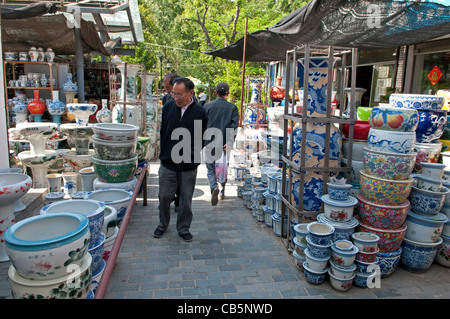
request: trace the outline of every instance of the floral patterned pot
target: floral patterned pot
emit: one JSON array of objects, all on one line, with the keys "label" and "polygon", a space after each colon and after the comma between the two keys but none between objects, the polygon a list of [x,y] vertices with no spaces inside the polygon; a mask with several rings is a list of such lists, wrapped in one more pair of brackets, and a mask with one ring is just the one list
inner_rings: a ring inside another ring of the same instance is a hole
[{"label": "floral patterned pot", "polygon": [[407,229],[405,235],[405,237],[411,240],[424,243],[430,243],[437,242],[441,236],[444,225],[448,220],[447,216],[439,212],[434,215],[427,215],[415,213],[410,211],[408,214],[406,221]]},{"label": "floral patterned pot", "polygon": [[443,243],[439,246],[435,259],[436,263],[437,263],[445,267],[446,267],[450,268],[450,237],[446,235],[442,234],[441,237],[443,241]]},{"label": "floral patterned pot", "polygon": [[405,200],[405,202],[400,205],[382,205],[373,203],[365,199],[361,193],[357,194],[357,198],[359,202],[358,209],[358,217],[361,222],[365,224],[370,225],[377,228],[384,229],[394,229],[400,227],[405,222],[410,205],[409,200]]},{"label": "floral patterned pot", "polygon": [[437,251],[439,247],[443,241],[441,237],[437,242],[431,243],[426,243],[418,242],[405,238],[403,242],[402,247],[403,251],[401,255],[401,263],[402,267],[411,272],[418,273],[422,273],[428,270],[433,262],[435,258]]},{"label": "floral patterned pot", "polygon": [[412,184],[414,179],[411,177],[405,180],[394,180],[384,179],[372,176],[366,170],[360,170],[360,177],[361,193],[365,199],[376,204],[387,205],[402,205],[407,199],[411,190]]},{"label": "floral patterned pot", "polygon": [[391,180],[403,180],[408,179],[412,171],[413,171],[416,159],[417,153],[401,154],[397,153],[376,151],[368,148],[364,149],[363,159],[364,167],[367,172],[373,176]]},{"label": "floral patterned pot", "polygon": [[322,213],[317,216],[317,220],[323,223],[331,224],[335,229],[334,233],[333,234],[332,241],[334,242],[338,240],[349,240],[351,239],[351,235],[354,231],[358,223],[357,219],[353,217],[347,222],[341,222],[333,221],[329,219]]},{"label": "floral patterned pot", "polygon": [[376,129],[388,130],[392,131],[409,132],[416,131],[419,123],[419,118],[418,111],[414,109],[396,108],[388,106],[379,106],[373,108],[369,117],[370,126]]},{"label": "floral patterned pot", "polygon": [[402,252],[402,248],[400,247],[397,251],[386,253],[378,252],[377,255],[377,263],[380,268],[381,274],[381,278],[384,278],[392,274],[397,267],[400,261],[400,257]]},{"label": "floral patterned pot", "polygon": [[352,234],[352,240],[356,247],[357,246],[360,252],[376,252],[378,249],[378,242],[380,238],[376,234],[364,232],[356,232]]},{"label": "floral patterned pot", "polygon": [[131,158],[135,154],[137,143],[137,139],[133,140],[123,141],[115,141],[105,140],[98,138],[94,135],[91,139],[92,139],[93,145],[94,150],[97,157],[102,160],[123,160]]},{"label": "floral patterned pot", "polygon": [[90,235],[88,222],[88,218],[82,214],[74,213],[56,213],[58,214],[32,216],[21,221],[10,227],[5,233],[5,239],[8,255],[18,274],[24,278],[31,280],[48,280],[63,276],[70,272],[70,268],[76,266],[80,266],[88,250],[89,241]]},{"label": "floral patterned pot", "polygon": [[444,204],[446,196],[450,193],[450,189],[446,187],[441,187],[440,191],[437,192],[433,191],[429,191],[412,186],[410,194],[410,207],[412,211],[423,214],[428,215],[433,215],[440,211]]},{"label": "floral patterned pot", "polygon": [[406,224],[400,227],[395,229],[379,229],[359,222],[358,231],[374,233],[380,237],[380,239],[378,242],[378,247],[380,252],[391,252],[395,251],[399,249],[404,239],[407,227]]},{"label": "floral patterned pot", "polygon": [[412,94],[391,94],[389,98],[389,102],[392,107],[401,108],[418,109],[441,110],[444,104],[445,99],[441,96],[430,95]]},{"label": "floral patterned pot", "polygon": [[340,222],[348,222],[353,216],[354,207],[358,204],[358,200],[352,196],[349,196],[347,200],[334,200],[330,199],[329,194],[324,194],[321,199],[324,203],[324,214],[328,219]]},{"label": "floral patterned pot", "polygon": [[79,270],[57,278],[46,280],[31,280],[21,277],[17,272],[15,268],[11,265],[8,271],[8,275],[10,280],[12,295],[14,299],[85,299],[90,289],[92,275],[91,268],[92,256],[88,253],[86,254]]},{"label": "floral patterned pot", "polygon": [[132,180],[136,171],[138,162],[138,155],[136,154],[132,157],[128,159],[122,160],[101,160],[94,154],[92,157],[93,161],[93,165],[98,177],[101,182],[112,183],[121,183],[126,182]]},{"label": "floral patterned pot", "polygon": [[333,288],[339,291],[348,291],[352,286],[355,275],[354,274],[349,278],[340,278],[332,274],[330,269],[329,268],[328,272],[330,280],[330,283]]}]

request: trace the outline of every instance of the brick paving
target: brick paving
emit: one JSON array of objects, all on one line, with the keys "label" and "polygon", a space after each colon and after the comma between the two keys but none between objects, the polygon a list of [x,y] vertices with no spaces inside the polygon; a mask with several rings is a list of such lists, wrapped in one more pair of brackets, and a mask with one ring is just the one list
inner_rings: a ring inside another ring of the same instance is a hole
[{"label": "brick paving", "polygon": [[[148,204],[145,208],[142,204],[142,195],[138,197],[117,259],[105,295],[105,299],[288,299],[327,299],[350,298],[360,299],[425,298],[437,299],[450,298],[450,269],[435,264],[424,274],[413,274],[399,267],[392,275],[381,280],[381,287],[372,289],[353,286],[348,292],[340,292],[332,288],[328,280],[319,285],[312,285],[305,281],[304,274],[297,267],[292,256],[283,243],[264,222],[258,222],[243,204],[243,200],[236,196],[236,186],[228,185],[226,191],[227,198],[214,207],[210,205],[210,195],[205,166],[201,165],[199,169],[193,203],[194,217],[191,229],[194,238],[192,242],[185,242],[178,236],[175,226],[177,213],[173,212],[169,229],[162,238],[157,239],[153,237],[153,232],[158,224],[158,163],[152,163],[149,168],[148,191]],[[0,298],[11,298],[7,273],[9,262],[0,263]]]}]

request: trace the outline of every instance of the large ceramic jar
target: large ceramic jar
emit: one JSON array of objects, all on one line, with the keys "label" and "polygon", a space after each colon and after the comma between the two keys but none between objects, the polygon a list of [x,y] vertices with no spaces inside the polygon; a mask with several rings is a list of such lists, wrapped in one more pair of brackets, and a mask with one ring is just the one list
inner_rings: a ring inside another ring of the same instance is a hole
[{"label": "large ceramic jar", "polygon": [[[328,65],[329,61],[328,57],[310,57],[308,83],[308,95],[307,114],[310,116],[325,116],[327,109],[327,98],[328,76]],[[303,81],[302,79],[304,71],[304,59],[300,59],[298,66],[298,74],[300,78],[299,86],[303,86]],[[299,97],[301,104],[303,99],[303,95],[301,93]],[[333,66],[337,60],[333,60]],[[329,98],[331,101],[331,96]]]},{"label": "large ceramic jar", "polygon": [[[322,123],[307,123],[305,159],[306,159],[305,165],[308,167],[325,167],[325,145],[329,142],[329,167],[334,167],[338,168],[340,165],[340,157],[342,142],[342,135],[337,126],[331,124],[330,141],[326,142],[326,124]],[[309,211],[319,211],[322,204],[321,197],[323,194],[323,175],[319,172],[308,172],[305,176],[303,188],[303,209]],[[302,125],[298,124],[293,131],[293,147],[292,152],[293,162],[300,166],[301,162]],[[291,204],[295,207],[299,207],[300,173],[291,167],[291,171],[293,175],[291,191],[293,195]],[[331,176],[338,175],[332,173]]]},{"label": "large ceramic jar", "polygon": [[34,62],[38,61],[39,54],[36,48],[35,47],[31,47],[29,52],[28,53],[30,57],[30,61],[34,61]]}]

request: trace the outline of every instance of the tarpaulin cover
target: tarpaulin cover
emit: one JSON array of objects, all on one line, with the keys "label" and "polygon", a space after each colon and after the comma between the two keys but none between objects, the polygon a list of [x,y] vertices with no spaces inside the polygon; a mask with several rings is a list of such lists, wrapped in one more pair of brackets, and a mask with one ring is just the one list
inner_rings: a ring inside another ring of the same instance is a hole
[{"label": "tarpaulin cover", "polygon": [[[1,23],[2,41],[2,47],[3,51],[11,51],[18,52],[23,51],[28,52],[32,46],[52,49],[57,55],[70,55],[75,54],[75,34],[73,26],[63,14],[45,14],[45,12],[41,12],[42,15],[37,14],[37,9],[26,12],[22,10],[22,18],[8,19],[4,17],[2,4],[2,19]],[[96,30],[95,23],[81,19],[81,35],[83,52],[98,52],[107,56],[111,54],[105,49]],[[11,17],[15,14],[12,10],[10,13]]]},{"label": "tarpaulin cover", "polygon": [[[360,49],[375,49],[394,48],[423,42],[450,34],[450,7],[433,2],[394,1],[382,0],[313,0],[303,7],[293,12],[268,29],[247,34],[246,61],[284,61],[286,56],[286,51],[305,44],[312,44],[329,46],[352,47]],[[232,60],[243,60],[244,37],[222,49],[206,53],[214,56]]]}]

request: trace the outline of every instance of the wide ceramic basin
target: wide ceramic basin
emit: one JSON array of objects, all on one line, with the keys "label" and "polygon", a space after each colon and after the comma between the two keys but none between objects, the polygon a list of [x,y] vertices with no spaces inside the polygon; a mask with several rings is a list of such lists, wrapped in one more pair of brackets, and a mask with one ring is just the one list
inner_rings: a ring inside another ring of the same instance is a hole
[{"label": "wide ceramic basin", "polygon": [[61,277],[47,280],[31,280],[24,278],[18,274],[15,268],[11,265],[8,271],[8,276],[10,280],[12,295],[14,299],[85,299],[90,289],[92,274],[91,269],[92,257],[88,252],[85,256],[80,268],[77,269],[72,272]]},{"label": "wide ceramic basin", "polygon": [[78,213],[56,213],[49,215],[39,215],[27,218],[11,226],[5,233],[5,240],[8,255],[18,274],[25,278],[33,280],[46,280],[60,277],[66,275],[74,265],[80,266],[86,254],[88,248],[90,235],[88,221],[87,217]]},{"label": "wide ceramic basin", "polygon": [[58,125],[52,122],[47,123],[43,122],[32,122],[30,123],[18,123],[16,126],[17,131],[22,137],[28,140],[38,138],[44,137],[48,138],[53,136],[56,132]]},{"label": "wide ceramic basin", "polygon": [[15,201],[25,195],[32,186],[32,181],[31,177],[25,174],[15,173],[0,173],[0,205],[14,204]]},{"label": "wide ceramic basin", "polygon": [[139,128],[138,126],[130,124],[122,123],[97,123],[93,125],[94,133],[98,135],[100,139],[111,140],[121,141],[128,140],[133,140],[136,138]]},{"label": "wide ceramic basin", "polygon": [[88,217],[89,221],[90,235],[90,244],[96,241],[102,230],[103,225],[104,221],[104,214],[105,204],[101,202],[94,200],[79,199],[75,202],[66,200],[55,202],[45,206],[40,210],[40,215],[65,212],[69,212],[80,213]]}]

